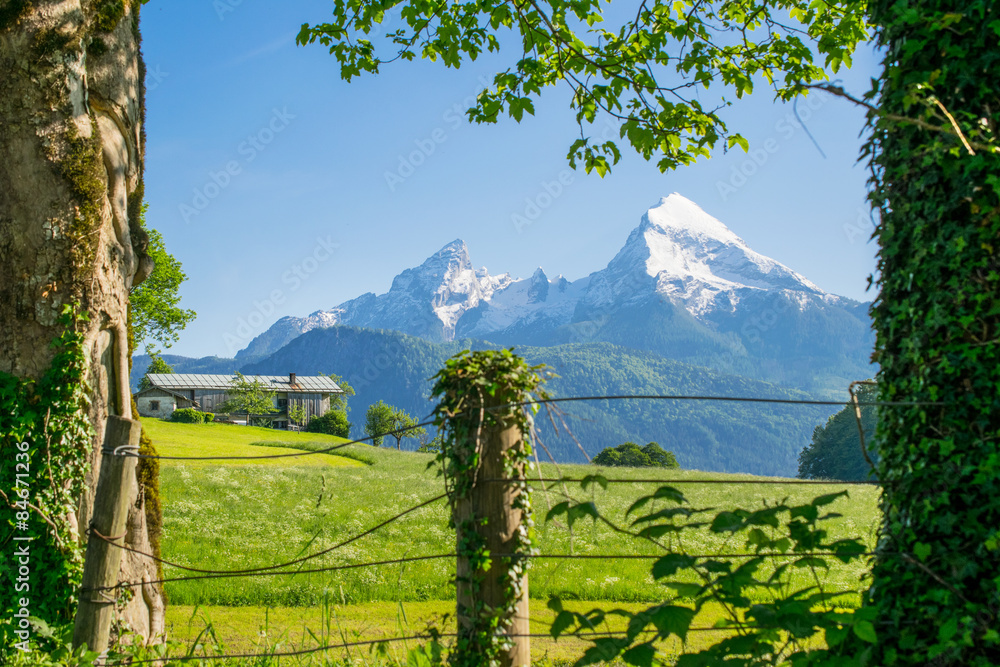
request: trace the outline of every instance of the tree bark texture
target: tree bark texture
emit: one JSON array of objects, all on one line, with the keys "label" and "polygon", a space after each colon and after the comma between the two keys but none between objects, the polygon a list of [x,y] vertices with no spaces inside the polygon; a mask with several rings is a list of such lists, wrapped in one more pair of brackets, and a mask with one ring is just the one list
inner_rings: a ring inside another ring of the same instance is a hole
[{"label": "tree bark texture", "polygon": [[[146,253],[146,235],[139,226],[138,213],[142,201],[144,78],[138,23],[138,0],[0,0],[0,370],[21,378],[39,378],[49,368],[53,353],[50,343],[60,332],[58,317],[64,305],[76,303],[89,317],[84,332],[89,363],[90,417],[94,431],[86,493],[75,510],[80,539],[86,542],[107,415],[132,416],[129,382],[128,290],[147,276],[153,267]],[[120,610],[120,621],[149,640],[163,628],[162,590],[147,583]],[[129,500],[127,545],[140,550],[150,550],[143,489],[137,483]],[[159,578],[152,559],[125,552],[119,580],[137,582]]]}]

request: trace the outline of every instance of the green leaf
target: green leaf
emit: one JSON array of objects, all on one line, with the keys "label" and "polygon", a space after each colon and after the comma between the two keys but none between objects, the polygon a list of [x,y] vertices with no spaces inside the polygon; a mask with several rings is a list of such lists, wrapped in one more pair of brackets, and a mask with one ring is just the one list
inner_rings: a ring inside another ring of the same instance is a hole
[{"label": "green leaf", "polygon": [[652,576],[656,579],[672,576],[679,570],[691,568],[696,563],[696,559],[685,554],[672,553],[674,554],[668,554],[655,561],[652,568]]},{"label": "green leaf", "polygon": [[656,649],[650,641],[649,643],[640,644],[629,649],[622,653],[621,658],[627,665],[635,665],[641,667],[651,667],[656,655]]},{"label": "green leaf", "polygon": [[745,152],[749,152],[749,144],[747,140],[742,136],[738,134],[730,136],[727,141],[727,147],[730,148],[737,145],[741,147]]},{"label": "green leaf", "polygon": [[550,629],[550,634],[552,637],[557,639],[565,630],[574,624],[575,620],[575,616],[573,613],[566,611],[560,611],[554,620]]},{"label": "green leaf", "polygon": [[655,609],[651,614],[651,620],[663,638],[673,634],[684,640],[696,615],[696,610],[686,607],[674,605],[663,605]]},{"label": "green leaf", "polygon": [[941,626],[938,632],[938,638],[940,642],[947,642],[958,633],[958,618],[953,616],[945,621]]},{"label": "green leaf", "polygon": [[728,511],[724,511],[715,516],[709,529],[714,532],[734,532],[744,525],[744,519],[735,513]]},{"label": "green leaf", "polygon": [[601,486],[602,489],[606,490],[608,486],[608,482],[607,478],[599,474],[592,474],[584,477],[580,482],[581,486],[584,490],[588,490],[589,486],[596,483]]},{"label": "green leaf", "polygon": [[856,620],[852,625],[852,629],[855,635],[864,641],[873,644],[877,644],[877,638],[874,626],[869,620]]}]

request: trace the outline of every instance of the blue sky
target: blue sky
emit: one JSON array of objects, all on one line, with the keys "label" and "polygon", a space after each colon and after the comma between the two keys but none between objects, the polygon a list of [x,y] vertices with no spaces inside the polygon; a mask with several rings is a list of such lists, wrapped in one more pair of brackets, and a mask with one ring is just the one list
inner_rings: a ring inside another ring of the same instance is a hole
[{"label": "blue sky", "polygon": [[[492,126],[469,126],[462,113],[505,56],[485,57],[456,71],[428,62],[400,63],[348,84],[340,80],[335,60],[322,46],[297,47],[293,41],[302,23],[326,21],[333,4],[322,0],[269,3],[259,0],[156,0],[142,7],[143,49],[148,70],[146,179],[147,223],[159,230],[190,278],[182,288],[183,304],[199,313],[169,352],[190,356],[229,356],[283,315],[305,315],[368,292],[384,293],[398,271],[416,265],[451,240],[463,238],[476,265],[526,278],[540,265],[548,275],[576,279],[606,266],[649,206],[672,192],[679,192],[728,225],[757,251],[785,263],[828,291],[861,300],[874,298],[865,288],[876,263],[865,201],[867,169],[857,162],[864,114],[844,101],[817,92],[797,108],[823,155],[796,121],[791,105],[775,104],[766,89],[729,109],[729,125],[747,135],[757,160],[737,149],[665,175],[623,147],[623,161],[604,179],[569,169],[564,156],[577,131],[564,91],[552,91],[520,125],[509,119]],[[861,94],[878,68],[875,55],[859,54],[852,70],[839,73],[848,89]]]}]

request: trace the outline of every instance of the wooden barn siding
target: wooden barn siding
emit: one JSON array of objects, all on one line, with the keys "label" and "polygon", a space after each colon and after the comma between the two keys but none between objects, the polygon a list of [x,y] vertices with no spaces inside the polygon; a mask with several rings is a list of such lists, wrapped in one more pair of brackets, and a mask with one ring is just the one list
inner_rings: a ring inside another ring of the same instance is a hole
[{"label": "wooden barn siding", "polygon": [[[290,405],[301,404],[306,408],[306,421],[315,416],[321,416],[330,410],[330,399],[328,394],[316,393],[281,392],[276,395],[274,403],[277,407],[277,398],[288,396]],[[199,389],[193,391],[202,411],[216,413],[220,405],[228,400],[228,395],[225,391]]]},{"label": "wooden barn siding", "polygon": [[208,389],[191,390],[195,396],[195,400],[199,403],[201,411],[215,413],[219,411],[218,407],[228,399],[227,393],[223,391]]},{"label": "wooden barn siding", "polygon": [[318,393],[288,393],[289,405],[293,405],[302,404],[306,411],[306,421],[315,416],[321,416],[329,411],[330,403],[329,395]]}]

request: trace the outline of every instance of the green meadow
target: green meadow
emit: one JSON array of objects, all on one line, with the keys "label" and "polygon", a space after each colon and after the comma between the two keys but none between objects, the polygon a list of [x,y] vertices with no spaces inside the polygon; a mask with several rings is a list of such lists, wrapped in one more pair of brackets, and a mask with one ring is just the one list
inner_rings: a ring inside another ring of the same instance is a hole
[{"label": "green meadow", "polygon": [[[434,456],[355,444],[324,454],[246,461],[162,461],[163,558],[179,565],[212,570],[235,570],[279,564],[329,549],[422,502],[442,494],[444,485],[432,464]],[[299,640],[335,618],[336,642],[367,632],[383,636],[422,630],[429,618],[438,618],[441,628],[454,603],[453,557],[332,571],[260,577],[211,578],[167,583],[168,619],[173,637],[191,639],[211,620],[214,629],[232,645],[244,646],[248,629],[258,642],[265,626],[273,627],[272,635]],[[601,555],[591,559],[535,559],[529,574],[533,613],[544,624],[546,600],[552,596],[578,601],[582,608],[645,603],[664,600],[667,592],[648,572],[659,549],[645,541],[624,536],[599,523],[580,521],[570,530],[564,523],[543,521],[549,507],[569,497],[592,500],[610,521],[627,526],[626,511],[635,499],[658,488],[657,483],[611,483],[605,491],[596,485],[585,491],[577,484],[534,484],[535,538],[541,555]],[[759,508],[763,502],[799,503],[840,489],[836,484],[817,486],[764,483],[778,480],[694,471],[606,468],[542,463],[534,476],[577,478],[598,472],[610,479],[659,479],[751,482],[745,484],[677,483],[693,508]],[[220,424],[190,425],[146,419],[145,426],[163,456],[252,456],[297,453],[329,448],[345,442],[335,437]],[[447,502],[441,499],[355,541],[288,569],[315,569],[454,552],[454,533],[448,526]],[[842,515],[826,522],[831,538],[860,537],[873,547],[879,517],[876,487],[856,486],[827,509]],[[742,540],[696,529],[685,534],[681,547],[689,554],[750,553]],[[861,591],[866,568],[859,562],[846,565],[832,560],[823,585],[842,591]],[[545,647],[551,657],[572,650],[564,643]],[[163,570],[168,579],[192,574],[167,565]],[[796,584],[810,585],[804,570]]]}]

